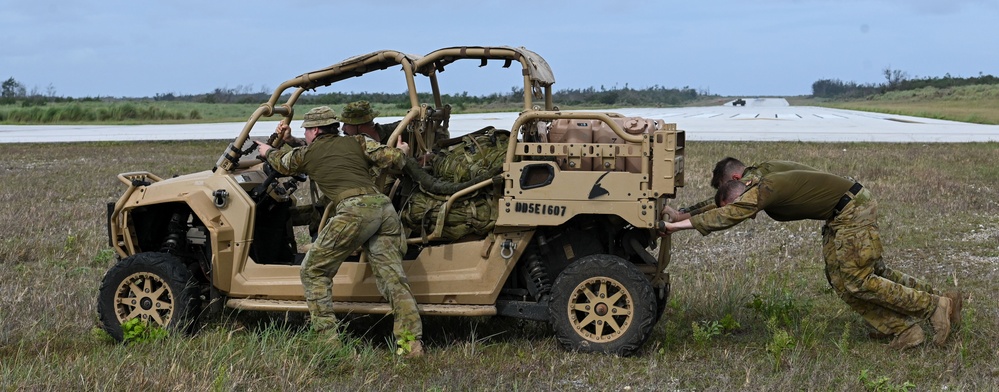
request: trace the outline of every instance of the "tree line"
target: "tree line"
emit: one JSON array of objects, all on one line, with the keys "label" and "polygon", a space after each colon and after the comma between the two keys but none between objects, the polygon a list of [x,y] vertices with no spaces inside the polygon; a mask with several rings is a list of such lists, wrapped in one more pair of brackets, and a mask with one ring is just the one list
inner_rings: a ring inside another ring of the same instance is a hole
[{"label": "tree line", "polygon": [[823,79],[812,83],[812,96],[818,98],[843,99],[853,99],[862,98],[894,91],[900,91],[915,90],[930,87],[941,89],[972,85],[992,85],[999,84],[999,80],[996,76],[979,73],[978,77],[955,77],[948,74],[942,77],[909,78],[908,72],[887,67],[882,70],[885,82],[877,83],[860,84],[855,82],[847,82],[837,79]]},{"label": "tree line", "polygon": [[[253,104],[266,101],[272,93],[265,87],[255,90],[252,86],[220,87],[206,93],[192,94],[158,93],[152,97],[134,98],[94,97],[77,98],[57,96],[51,84],[43,94],[34,88],[30,93],[22,84],[12,77],[2,83],[2,93],[0,103],[4,105],[19,104],[24,107],[43,106],[49,102],[104,101],[117,101],[140,100],[194,102],[199,103],[230,103]],[[626,85],[622,88],[591,87],[579,89],[556,89],[553,93],[553,99],[558,105],[569,106],[604,105],[609,106],[679,106],[711,95],[707,92],[686,87],[678,88],[669,88],[656,85],[651,87],[636,89]],[[298,102],[308,104],[343,104],[359,100],[394,105],[402,109],[408,108],[410,104],[408,95],[404,91],[397,93],[369,92],[337,92],[321,94],[303,94]],[[509,92],[480,95],[472,95],[466,92],[442,95],[443,100],[459,110],[469,107],[478,107],[494,105],[503,106],[515,105],[523,101],[523,88],[512,87]],[[422,102],[430,101],[432,96],[428,93],[418,93]]]},{"label": "tree line", "polygon": [[[651,87],[636,89],[626,85],[622,88],[593,87],[573,89],[555,89],[552,100],[563,107],[594,106],[620,107],[625,106],[645,106],[656,107],[681,106],[695,101],[718,96],[688,87],[669,88],[656,85]],[[974,77],[955,77],[948,74],[942,77],[910,78],[906,72],[886,66],[882,71],[885,80],[880,83],[866,83],[846,82],[839,79],[822,79],[812,83],[812,96],[817,98],[840,99],[857,99],[888,92],[920,89],[930,87],[941,89],[970,85],[988,85],[999,84],[999,77],[984,74]],[[0,105],[11,105],[18,104],[23,107],[42,106],[51,102],[120,101],[149,100],[149,97],[135,98],[91,97],[75,98],[56,95],[54,86],[50,85],[42,93],[37,87],[30,90],[11,76],[0,85]],[[150,98],[154,101],[173,101],[207,103],[230,103],[253,104],[266,101],[271,95],[266,86],[256,90],[251,85],[234,87],[220,87],[206,93],[192,94],[159,93]],[[309,104],[342,104],[359,100],[392,105],[402,109],[408,108],[410,104],[407,93],[353,92],[335,92],[323,94],[304,94],[298,102]],[[523,88],[512,87],[509,92],[483,95],[471,95],[466,92],[442,95],[443,100],[459,111],[477,107],[507,107],[522,102]],[[432,97],[427,93],[419,93],[421,101],[426,102]]]},{"label": "tree line", "polygon": [[[566,106],[679,106],[706,97],[707,93],[697,91],[688,87],[678,88],[669,88],[657,86],[640,89],[632,89],[625,84],[624,88],[607,89],[602,86],[599,90],[593,87],[581,89],[567,89],[553,91],[553,100],[556,104]],[[505,106],[517,105],[523,101],[524,88],[512,87],[508,93],[495,93],[479,96],[471,95],[466,92],[455,94],[442,94],[442,100],[460,111],[470,107]],[[404,93],[395,94],[381,93],[352,93],[334,93],[306,96],[300,98],[304,103],[315,104],[341,104],[361,100],[390,104],[402,109],[408,108],[410,104],[408,95]],[[418,93],[421,103],[432,100],[430,93]]]}]

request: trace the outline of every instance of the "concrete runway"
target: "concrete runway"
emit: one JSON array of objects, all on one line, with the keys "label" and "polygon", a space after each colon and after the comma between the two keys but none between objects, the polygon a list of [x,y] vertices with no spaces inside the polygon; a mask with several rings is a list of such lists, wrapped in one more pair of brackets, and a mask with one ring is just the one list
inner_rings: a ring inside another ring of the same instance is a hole
[{"label": "concrete runway", "polygon": [[[789,106],[784,98],[748,98],[746,106],[722,106],[675,108],[626,108],[608,110],[627,116],[636,116],[676,123],[679,129],[685,130],[687,141],[804,141],[827,142],[889,142],[950,143],[999,141],[999,125],[983,125],[914,117],[805,106]],[[35,143],[58,142],[162,140],[233,140],[245,123],[217,123],[213,124],[114,126],[82,125],[42,125],[22,126],[0,125],[0,143]],[[489,126],[507,130],[516,119],[517,113],[453,114],[450,121],[452,136],[458,136]],[[265,139],[272,133],[276,125],[275,121],[257,122],[250,137]],[[300,120],[292,123],[294,134],[301,136]],[[378,121],[386,123],[400,119],[400,117],[381,117]]]}]

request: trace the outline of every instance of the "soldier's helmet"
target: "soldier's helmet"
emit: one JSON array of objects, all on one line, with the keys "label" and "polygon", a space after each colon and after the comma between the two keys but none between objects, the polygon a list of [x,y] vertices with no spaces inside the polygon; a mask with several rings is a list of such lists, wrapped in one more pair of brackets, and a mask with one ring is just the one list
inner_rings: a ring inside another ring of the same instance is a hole
[{"label": "soldier's helmet", "polygon": [[362,101],[351,102],[344,106],[341,117],[342,121],[347,124],[356,125],[368,123],[378,116],[378,112],[372,110],[370,103],[362,100]]},{"label": "soldier's helmet", "polygon": [[304,128],[310,128],[330,125],[338,122],[338,119],[334,110],[327,106],[321,106],[312,109],[305,114],[302,126]]}]

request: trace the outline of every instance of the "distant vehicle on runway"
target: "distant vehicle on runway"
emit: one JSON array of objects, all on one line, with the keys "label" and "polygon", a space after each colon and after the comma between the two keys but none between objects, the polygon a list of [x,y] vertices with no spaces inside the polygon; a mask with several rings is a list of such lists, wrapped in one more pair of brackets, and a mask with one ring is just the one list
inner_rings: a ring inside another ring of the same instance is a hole
[{"label": "distant vehicle on runway", "polygon": [[732,102],[732,105],[735,106],[744,106],[746,105],[746,101],[744,99],[740,98]]}]

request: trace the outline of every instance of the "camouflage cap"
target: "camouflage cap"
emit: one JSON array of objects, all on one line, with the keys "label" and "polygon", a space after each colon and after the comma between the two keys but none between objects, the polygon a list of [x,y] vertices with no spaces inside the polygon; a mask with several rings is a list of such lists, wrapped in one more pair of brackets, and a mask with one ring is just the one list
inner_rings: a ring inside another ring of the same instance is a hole
[{"label": "camouflage cap", "polygon": [[304,128],[308,128],[319,127],[333,124],[339,122],[334,110],[327,106],[321,106],[312,109],[305,114],[302,126]]},{"label": "camouflage cap", "polygon": [[372,110],[369,102],[363,100],[350,103],[344,106],[341,117],[342,121],[347,124],[355,125],[364,124],[371,121],[378,116],[378,112]]}]

